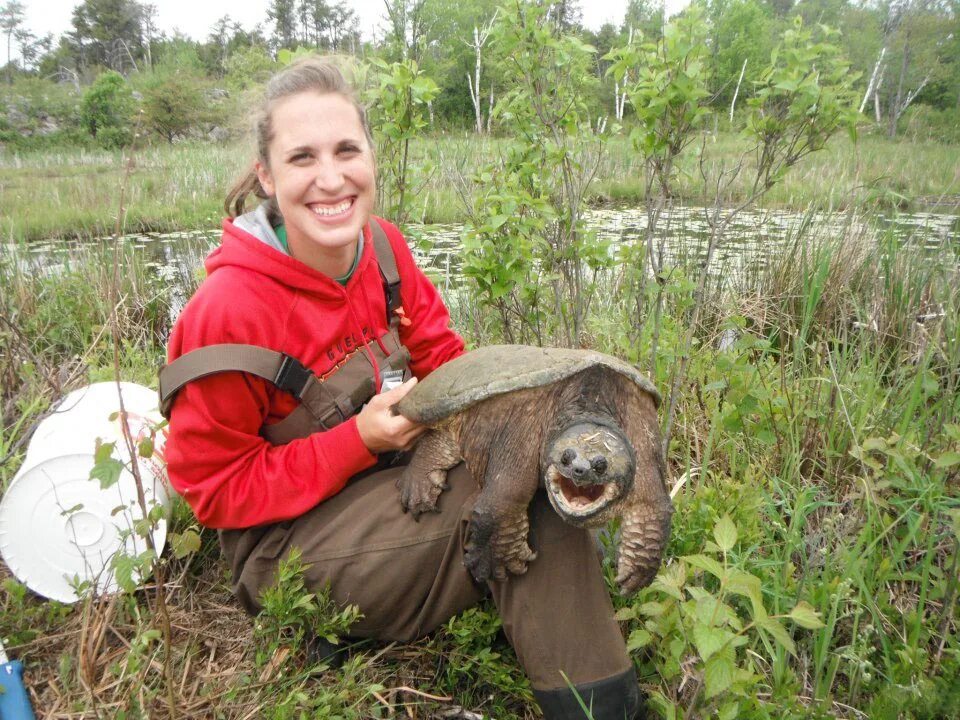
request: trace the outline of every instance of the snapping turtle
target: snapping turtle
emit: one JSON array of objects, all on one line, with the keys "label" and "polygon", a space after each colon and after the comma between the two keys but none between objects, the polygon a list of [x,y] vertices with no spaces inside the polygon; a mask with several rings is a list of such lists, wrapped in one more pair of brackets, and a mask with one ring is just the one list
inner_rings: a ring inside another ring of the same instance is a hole
[{"label": "snapping turtle", "polygon": [[656,408],[661,398],[650,382],[633,367],[613,357],[592,351],[501,345],[474,350],[438,368],[398,403],[395,410],[409,419],[429,426],[398,483],[403,507],[415,516],[435,509],[446,482],[446,472],[462,460],[482,487],[469,522],[464,562],[476,580],[506,579],[507,573],[522,574],[535,555],[528,544],[527,508],[539,486],[544,487],[552,507],[566,522],[579,527],[598,527],[614,516],[622,517],[617,579],[621,593],[628,594],[652,582],[669,535],[672,506],[664,482],[664,467]]}]

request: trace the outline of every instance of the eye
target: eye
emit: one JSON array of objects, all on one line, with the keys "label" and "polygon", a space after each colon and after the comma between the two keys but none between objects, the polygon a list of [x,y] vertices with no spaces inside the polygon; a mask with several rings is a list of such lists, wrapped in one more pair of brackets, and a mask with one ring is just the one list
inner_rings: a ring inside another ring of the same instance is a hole
[{"label": "eye", "polygon": [[347,144],[339,146],[339,153],[342,155],[355,155],[361,152],[360,147],[352,143]]},{"label": "eye", "polygon": [[607,460],[602,456],[598,456],[592,460],[591,465],[594,471],[598,475],[603,475],[606,471],[608,467]]},{"label": "eye", "polygon": [[289,161],[294,164],[301,165],[309,163],[312,159],[312,157],[309,153],[303,152],[298,152],[290,157]]},{"label": "eye", "polygon": [[576,457],[576,451],[571,448],[566,448],[563,452],[560,459],[561,464],[565,466],[569,466],[573,462]]}]

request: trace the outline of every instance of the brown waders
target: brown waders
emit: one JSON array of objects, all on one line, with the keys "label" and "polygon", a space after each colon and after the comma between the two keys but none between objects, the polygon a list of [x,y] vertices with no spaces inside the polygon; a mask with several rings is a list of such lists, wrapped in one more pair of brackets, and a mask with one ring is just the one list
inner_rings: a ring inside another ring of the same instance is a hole
[{"label": "brown waders", "polygon": [[[561,720],[584,718],[577,696],[589,707],[595,720],[620,720],[636,717],[640,703],[636,680],[603,578],[594,541],[590,533],[565,524],[539,492],[530,507],[531,546],[538,553],[525,574],[482,586],[475,583],[463,564],[464,541],[477,486],[462,463],[448,473],[449,488],[440,496],[437,513],[426,513],[417,521],[402,511],[395,483],[404,467],[375,468],[357,476],[339,493],[296,519],[266,526],[220,532],[221,546],[234,578],[234,593],[249,613],[259,612],[258,595],[273,582],[279,560],[295,546],[302,552],[308,588],[329,586],[336,603],[357,605],[364,616],[349,631],[354,637],[406,641],[421,637],[489,594],[498,608],[506,634],[532,684],[546,719]],[[243,370],[267,379],[301,399],[302,404],[286,421],[264,428],[263,436],[276,445],[347,420],[372,393],[372,365],[364,352],[358,352],[330,377],[318,378],[296,360],[261,348],[236,345],[201,348],[168,365],[161,373],[161,407],[167,412],[177,389],[196,377],[226,370]],[[381,368],[405,369],[409,354],[400,343],[396,321],[383,339],[388,355],[372,342],[371,348]],[[379,225],[373,223],[375,245],[388,296],[388,314],[396,308],[397,275],[392,253],[385,258]]]}]

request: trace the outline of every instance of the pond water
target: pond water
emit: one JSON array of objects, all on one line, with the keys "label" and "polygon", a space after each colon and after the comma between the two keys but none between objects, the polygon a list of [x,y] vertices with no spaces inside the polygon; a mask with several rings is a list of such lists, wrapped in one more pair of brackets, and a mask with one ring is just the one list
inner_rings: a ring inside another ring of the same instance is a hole
[{"label": "pond water", "polygon": [[[728,229],[715,257],[714,272],[733,273],[762,265],[802,232],[807,239],[846,237],[874,242],[891,233],[900,243],[933,254],[948,251],[953,257],[960,258],[960,216],[934,213],[895,214],[871,217],[869,223],[862,218],[845,213],[801,213],[778,210],[740,212]],[[123,244],[142,256],[159,275],[175,285],[200,267],[204,258],[219,240],[219,229],[157,234],[125,235]],[[412,224],[407,234],[418,263],[430,273],[441,287],[457,286],[460,276],[463,226],[458,224]],[[710,231],[705,208],[680,206],[664,211],[660,219],[657,236],[668,262],[703,259]],[[600,237],[609,241],[612,253],[621,244],[642,241],[647,223],[644,208],[605,207],[586,212],[587,226]],[[33,265],[56,267],[66,255],[83,243],[51,240],[27,245]]]}]

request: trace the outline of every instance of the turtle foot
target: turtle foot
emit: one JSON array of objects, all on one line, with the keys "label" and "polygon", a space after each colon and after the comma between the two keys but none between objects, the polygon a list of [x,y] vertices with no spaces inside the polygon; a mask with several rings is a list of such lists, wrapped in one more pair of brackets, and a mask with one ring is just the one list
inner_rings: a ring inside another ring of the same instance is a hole
[{"label": "turtle foot", "polygon": [[417,473],[415,467],[410,464],[397,481],[401,503],[404,512],[410,512],[416,520],[424,512],[439,512],[437,502],[440,495],[448,486],[446,479],[447,471],[443,469],[437,469],[424,473]]},{"label": "turtle foot", "polygon": [[476,581],[483,582],[491,580],[506,581],[508,573],[518,575],[526,572],[528,563],[536,558],[536,554],[527,543],[529,525],[525,512],[519,515],[498,523],[491,512],[475,509],[469,523],[465,547],[464,564]]}]

